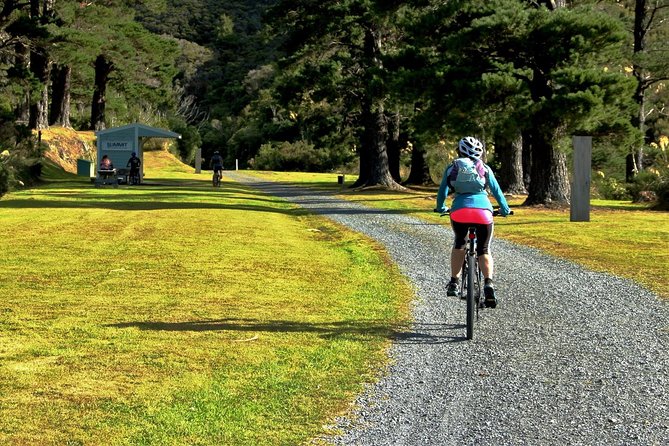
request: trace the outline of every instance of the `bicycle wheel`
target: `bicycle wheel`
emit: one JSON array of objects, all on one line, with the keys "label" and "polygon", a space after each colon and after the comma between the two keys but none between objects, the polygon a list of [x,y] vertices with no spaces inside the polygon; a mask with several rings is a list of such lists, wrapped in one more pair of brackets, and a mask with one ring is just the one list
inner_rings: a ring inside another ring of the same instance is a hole
[{"label": "bicycle wheel", "polygon": [[475,286],[476,290],[476,318],[478,321],[479,308],[483,308],[484,304],[483,302],[484,298],[483,289],[483,277],[481,269],[480,269],[477,260],[475,271],[476,282]]},{"label": "bicycle wheel", "polygon": [[476,261],[474,255],[467,254],[468,259],[467,264],[466,278],[467,288],[467,296],[466,331],[467,339],[469,340],[473,339],[475,316],[477,310],[476,306],[478,299],[476,295],[475,281],[476,267]]}]

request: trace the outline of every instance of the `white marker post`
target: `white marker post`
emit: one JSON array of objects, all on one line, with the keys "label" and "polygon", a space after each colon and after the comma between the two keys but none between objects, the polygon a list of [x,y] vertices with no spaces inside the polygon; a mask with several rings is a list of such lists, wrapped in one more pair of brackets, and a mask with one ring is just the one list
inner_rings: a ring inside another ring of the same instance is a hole
[{"label": "white marker post", "polygon": [[573,160],[573,175],[571,191],[570,221],[574,222],[581,221],[590,221],[590,195],[591,173],[592,136],[573,136],[573,143],[574,151]]},{"label": "white marker post", "polygon": [[195,173],[197,174],[201,173],[202,157],[202,149],[198,148],[196,152],[195,161]]}]

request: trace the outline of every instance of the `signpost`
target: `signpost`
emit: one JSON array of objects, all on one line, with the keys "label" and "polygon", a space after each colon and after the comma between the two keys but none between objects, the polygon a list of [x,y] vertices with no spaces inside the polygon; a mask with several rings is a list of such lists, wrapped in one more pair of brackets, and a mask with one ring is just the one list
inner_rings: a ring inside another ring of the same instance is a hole
[{"label": "signpost", "polygon": [[195,173],[197,174],[201,173],[202,157],[202,149],[198,148],[196,152],[195,161]]},{"label": "signpost", "polygon": [[592,136],[573,136],[573,143],[574,150],[573,161],[573,173],[571,193],[570,221],[574,222],[579,221],[590,221],[590,195],[591,173]]}]

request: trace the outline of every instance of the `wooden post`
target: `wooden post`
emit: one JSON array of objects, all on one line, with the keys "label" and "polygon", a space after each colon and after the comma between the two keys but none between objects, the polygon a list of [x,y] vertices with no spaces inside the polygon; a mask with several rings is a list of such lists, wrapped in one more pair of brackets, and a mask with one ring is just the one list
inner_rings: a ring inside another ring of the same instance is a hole
[{"label": "wooden post", "polygon": [[574,136],[573,141],[574,153],[573,158],[574,162],[571,195],[570,221],[590,221],[590,195],[591,173],[592,137],[588,136]]},{"label": "wooden post", "polygon": [[202,157],[202,149],[198,148],[196,152],[195,159],[195,173],[197,174],[201,173]]}]

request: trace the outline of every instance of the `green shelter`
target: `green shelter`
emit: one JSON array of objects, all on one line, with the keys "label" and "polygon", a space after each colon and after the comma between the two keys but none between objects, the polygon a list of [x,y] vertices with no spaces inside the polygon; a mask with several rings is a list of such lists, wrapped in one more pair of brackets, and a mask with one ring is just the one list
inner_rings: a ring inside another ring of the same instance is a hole
[{"label": "green shelter", "polygon": [[107,155],[117,169],[125,169],[128,161],[134,151],[142,162],[140,173],[140,179],[144,178],[143,170],[144,162],[142,147],[146,138],[173,138],[180,139],[181,135],[171,131],[136,123],[95,132],[97,140],[97,153],[98,167],[103,155]]}]

